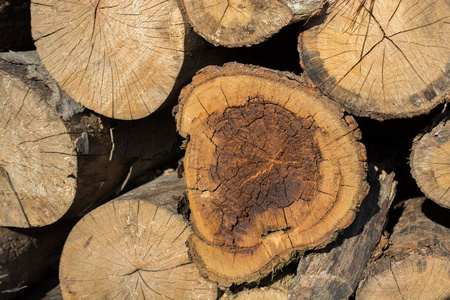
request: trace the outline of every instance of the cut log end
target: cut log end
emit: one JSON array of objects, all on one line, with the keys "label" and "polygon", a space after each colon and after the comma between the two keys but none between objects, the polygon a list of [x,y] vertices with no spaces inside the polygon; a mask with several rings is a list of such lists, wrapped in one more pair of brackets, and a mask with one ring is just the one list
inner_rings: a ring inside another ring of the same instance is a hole
[{"label": "cut log end", "polygon": [[450,115],[448,111],[439,123],[429,131],[416,137],[412,149],[410,162],[412,175],[416,180],[417,184],[427,197],[444,207],[450,208],[450,121],[449,123]]},{"label": "cut log end", "polygon": [[180,9],[174,0],[154,1],[135,1],[131,3],[114,0],[106,0],[69,2],[58,0],[44,0],[31,3],[32,31],[37,51],[44,65],[50,74],[70,97],[84,106],[100,114],[117,119],[138,119],[147,116],[158,109],[166,100],[174,85],[183,63],[186,24],[183,20]]},{"label": "cut log end", "polygon": [[80,221],[74,228],[68,238],[63,251],[60,268],[60,281],[63,299],[95,298],[110,299],[116,298],[121,299],[213,299],[218,296],[216,286],[200,277],[198,270],[189,259],[185,242],[192,231],[181,216],[172,214],[166,209],[153,204],[149,202],[136,199],[129,199],[110,202],[94,210]]},{"label": "cut log end", "polygon": [[191,254],[209,278],[224,285],[255,280],[262,274],[266,274],[280,261],[289,259],[291,251],[317,247],[331,241],[335,232],[348,225],[354,218],[355,210],[367,192],[367,185],[365,181],[365,152],[357,140],[359,132],[356,128],[348,125],[342,114],[336,107],[313,91],[303,86],[292,78],[288,79],[275,72],[266,69],[235,64],[227,64],[221,69],[213,67],[206,68],[193,79],[193,84],[183,90],[177,117],[179,131],[190,138],[186,151],[185,172],[195,234],[189,240]]},{"label": "cut log end", "polygon": [[220,45],[230,47],[250,46],[261,42],[280,30],[284,26],[288,25],[292,18],[292,13],[288,7],[279,1],[266,0],[250,1],[210,1],[180,0],[182,5],[190,23],[196,32],[215,45]]},{"label": "cut log end", "polygon": [[232,295],[224,294],[219,300],[266,300],[264,299],[271,300],[288,300],[288,294],[286,291],[269,287],[265,287],[263,288],[257,288],[249,290],[245,290],[236,294],[237,295]]},{"label": "cut log end", "polygon": [[191,25],[197,33],[216,46],[237,47],[254,45],[264,41],[292,22],[306,19],[319,12],[323,5],[323,0],[302,1],[290,0],[277,1],[269,0],[257,0],[250,1],[242,0],[232,1],[222,0],[216,1],[179,0]]},{"label": "cut log end", "polygon": [[[31,227],[55,222],[67,211],[76,192],[77,160],[71,138],[64,123],[56,112],[46,101],[53,92],[45,85],[38,82],[23,81],[16,73],[22,70],[24,75],[27,71],[25,66],[14,69],[6,62],[0,58],[0,93],[3,98],[0,104],[0,222],[2,226]],[[60,199],[58,203],[48,202],[47,198]]]},{"label": "cut log end", "polygon": [[[444,300],[450,298],[450,262],[449,257],[450,231],[446,217],[448,211],[436,205],[430,205],[431,201],[424,198],[415,198],[401,203],[402,214],[389,240],[389,247],[384,252],[381,257],[369,263],[366,272],[366,278],[361,282],[356,295],[356,299],[437,299]],[[437,214],[442,220],[435,218]]]},{"label": "cut log end", "polygon": [[392,270],[387,270],[379,274],[372,280],[367,282],[364,287],[359,293],[357,299],[365,299],[369,300],[382,299],[437,299],[442,300],[449,299],[450,295],[448,288],[450,285],[450,280],[448,275],[450,272],[450,263],[447,257],[424,257],[420,255],[414,254],[394,266]]},{"label": "cut log end", "polygon": [[446,38],[450,33],[450,28],[447,23],[450,7],[445,0],[433,1],[422,1],[416,5],[412,3],[399,0],[365,1],[356,1],[347,0],[336,2],[322,24],[302,33],[299,38],[299,49],[301,62],[308,76],[321,91],[333,99],[343,104],[346,109],[355,115],[366,116],[381,120],[395,118],[410,117],[428,112],[444,100],[445,95],[449,93],[450,82],[449,55],[450,41]]},{"label": "cut log end", "polygon": [[143,120],[128,122],[115,121],[86,110],[67,96],[50,77],[40,63],[36,52],[32,52],[0,54],[0,94],[3,98],[0,104],[0,226],[23,227],[35,227],[49,225],[62,218],[78,215],[101,199],[108,197],[149,170],[168,161],[176,154],[175,146],[178,140],[173,119],[168,111],[163,111]]}]

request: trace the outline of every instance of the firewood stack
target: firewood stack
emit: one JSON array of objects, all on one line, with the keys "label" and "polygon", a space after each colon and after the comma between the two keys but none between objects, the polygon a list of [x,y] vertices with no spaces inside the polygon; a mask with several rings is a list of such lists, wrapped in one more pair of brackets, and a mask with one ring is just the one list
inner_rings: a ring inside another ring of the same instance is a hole
[{"label": "firewood stack", "polygon": [[[168,0],[154,1],[82,0],[78,1],[50,0],[20,1],[0,0],[0,29],[9,28],[15,19],[29,24],[14,37],[4,29],[0,59],[0,299],[44,299],[446,299],[450,298],[450,223],[450,134],[446,104],[450,99],[450,5],[447,0],[412,2],[397,0]],[[24,22],[24,9],[31,14]]]}]

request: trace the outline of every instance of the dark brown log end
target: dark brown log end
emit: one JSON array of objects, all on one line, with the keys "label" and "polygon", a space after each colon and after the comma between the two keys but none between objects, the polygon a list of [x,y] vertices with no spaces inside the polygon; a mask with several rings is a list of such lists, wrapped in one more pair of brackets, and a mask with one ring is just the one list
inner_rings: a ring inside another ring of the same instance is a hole
[{"label": "dark brown log end", "polygon": [[[320,177],[318,167],[321,156],[314,139],[310,124],[298,118],[290,111],[276,104],[263,102],[259,99],[253,99],[244,106],[227,108],[222,114],[214,113],[207,120],[208,126],[216,129],[211,138],[215,148],[213,159],[217,161],[216,166],[212,165],[209,171],[213,179],[219,187],[216,192],[216,197],[208,204],[212,210],[224,211],[220,235],[228,236],[226,244],[231,246],[245,240],[249,230],[253,230],[250,221],[254,216],[272,209],[280,209],[290,206],[297,198],[307,202],[312,200],[317,192],[317,183]],[[268,228],[262,233],[261,238],[275,231],[289,230],[289,224],[287,226]],[[264,135],[257,134],[264,132]]]},{"label": "dark brown log end", "polygon": [[358,141],[360,134],[352,118],[344,117],[339,108],[310,88],[303,84],[299,78],[263,68],[232,63],[221,68],[209,67],[202,70],[184,90],[181,95],[179,109],[176,116],[180,134],[190,138],[186,148],[185,171],[189,201],[195,233],[189,240],[191,255],[206,276],[224,285],[255,280],[262,274],[268,274],[277,263],[289,259],[292,251],[320,247],[332,240],[335,232],[348,225],[353,220],[356,208],[367,192],[367,185],[365,181],[365,151]]}]

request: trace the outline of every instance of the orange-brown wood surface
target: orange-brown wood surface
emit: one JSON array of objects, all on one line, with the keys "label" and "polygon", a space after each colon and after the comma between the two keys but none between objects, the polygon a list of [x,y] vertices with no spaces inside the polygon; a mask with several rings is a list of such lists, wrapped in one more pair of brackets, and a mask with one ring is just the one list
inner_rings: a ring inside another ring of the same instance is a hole
[{"label": "orange-brown wood surface", "polygon": [[300,78],[257,67],[232,63],[221,67],[208,67],[199,72],[181,94],[177,117],[178,129],[182,136],[189,137],[185,159],[185,172],[194,233],[189,240],[191,254],[207,277],[224,285],[255,280],[262,274],[267,273],[279,262],[289,258],[292,251],[322,247],[332,239],[335,232],[346,227],[353,221],[356,209],[367,192],[364,147],[358,142],[359,132],[354,118],[344,116],[338,107],[301,82]]}]

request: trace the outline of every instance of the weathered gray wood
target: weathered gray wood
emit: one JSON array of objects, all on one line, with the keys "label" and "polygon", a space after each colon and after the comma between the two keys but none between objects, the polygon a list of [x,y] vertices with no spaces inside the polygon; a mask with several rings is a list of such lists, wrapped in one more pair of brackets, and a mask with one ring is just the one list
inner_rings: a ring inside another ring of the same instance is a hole
[{"label": "weathered gray wood", "polygon": [[400,215],[389,239],[388,248],[384,250],[382,254],[372,258],[366,266],[364,279],[360,283],[356,295],[356,299],[361,300],[395,299],[405,299],[426,300],[430,299],[441,300],[450,300],[450,227],[449,210],[441,207],[428,199],[421,197],[404,201],[395,206],[394,211]]},{"label": "weathered gray wood", "polygon": [[5,53],[0,55],[0,156],[0,226],[33,227],[48,225],[55,222],[63,216],[77,215],[100,199],[112,196],[148,170],[166,162],[174,157],[178,150],[178,139],[170,110],[163,110],[147,118],[135,121],[116,121],[99,115],[82,107],[65,94],[50,77],[41,64],[35,51],[19,53]]},{"label": "weathered gray wood", "polygon": [[289,299],[313,299],[322,300],[347,299],[355,290],[363,274],[364,268],[380,238],[385,225],[387,213],[394,197],[397,184],[394,180],[394,173],[376,172],[373,165],[371,166],[368,179],[371,186],[369,194],[363,201],[353,224],[338,236],[336,241],[321,251],[310,253],[300,260],[297,272],[297,276],[294,280],[289,295]]}]

